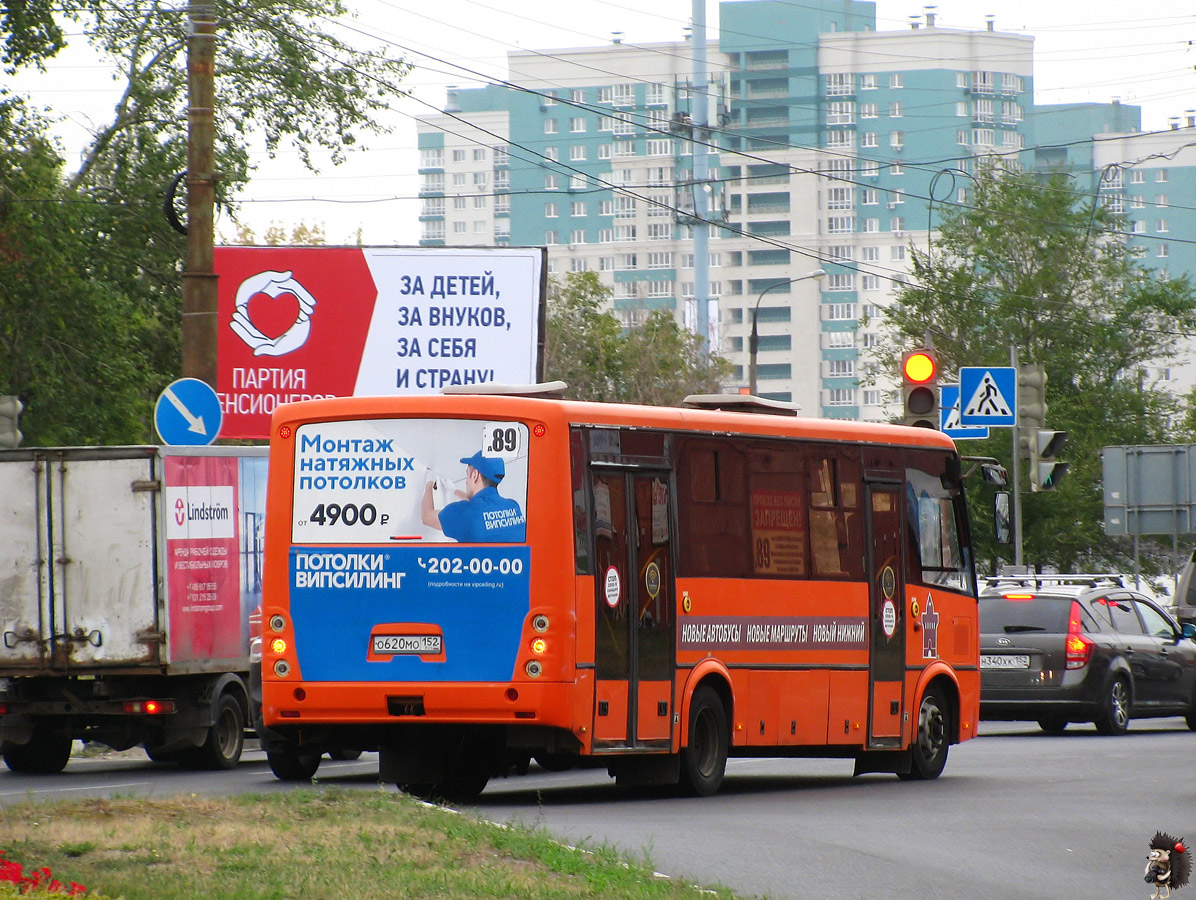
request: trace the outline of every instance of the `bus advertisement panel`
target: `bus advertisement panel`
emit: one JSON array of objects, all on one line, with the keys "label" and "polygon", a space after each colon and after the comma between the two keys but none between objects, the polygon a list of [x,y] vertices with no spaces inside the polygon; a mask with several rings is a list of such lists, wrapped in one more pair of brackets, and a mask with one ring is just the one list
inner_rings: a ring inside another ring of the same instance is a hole
[{"label": "bus advertisement panel", "polygon": [[944,768],[950,746],[975,736],[979,710],[978,627],[973,559],[959,457],[949,437],[923,429],[690,408],[665,409],[479,393],[423,397],[362,397],[312,401],[280,407],[272,423],[263,607],[262,710],[258,731],[274,772],[283,778],[310,778],[325,751],[377,749],[382,779],[426,795],[472,797],[494,776],[540,766],[602,765],[622,784],[672,784],[699,796],[717,791],[729,756],[836,756],[854,759],[857,773],[892,772],[904,778],[935,779]]}]

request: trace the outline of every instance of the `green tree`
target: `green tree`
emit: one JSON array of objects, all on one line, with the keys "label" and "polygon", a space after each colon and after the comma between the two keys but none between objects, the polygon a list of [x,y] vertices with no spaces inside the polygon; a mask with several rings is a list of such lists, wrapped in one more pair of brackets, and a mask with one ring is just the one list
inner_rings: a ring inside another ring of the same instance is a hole
[{"label": "green tree", "polygon": [[[12,355],[0,361],[0,392],[20,394],[29,409],[21,422],[30,442],[68,441],[74,443],[153,440],[149,414],[155,395],[178,374],[180,356],[181,263],[185,239],[171,229],[162,209],[166,188],[187,165],[186,6],[143,0],[110,3],[105,0],[28,0],[5,6],[0,21],[0,60],[8,71],[45,64],[72,34],[81,32],[96,53],[111,66],[121,90],[109,121],[98,127],[77,168],[67,171],[40,152],[36,179],[23,173],[35,161],[13,129],[18,118],[48,146],[46,121],[32,122],[13,96],[0,93],[0,102],[10,111],[0,153],[10,184],[11,213],[46,240],[67,241],[60,231],[64,218],[82,232],[68,268],[54,268],[54,256],[29,252],[0,254],[0,286],[22,277],[31,288],[21,293],[22,315],[48,324],[12,333]],[[380,122],[409,67],[384,53],[358,50],[329,33],[329,23],[347,14],[340,0],[262,0],[248,4],[214,0],[217,26],[215,149],[223,209],[236,216],[232,198],[251,176],[250,151],[262,147],[270,157],[289,147],[315,172],[321,155],[336,163],[367,134],[386,131]],[[100,398],[125,407],[105,419],[123,426],[101,433],[94,428],[93,411],[71,401],[84,388],[75,369],[59,368],[54,384],[34,383],[33,368],[16,361],[57,357],[49,336],[84,356],[107,359],[110,366],[136,368],[141,393],[134,402],[125,392],[126,383],[103,377],[95,384]],[[110,318],[121,322],[119,342],[106,326]],[[117,350],[134,363],[115,361]]]},{"label": "green tree", "polygon": [[701,339],[679,327],[670,313],[656,310],[639,323],[625,328],[609,308],[611,293],[594,272],[568,273],[563,282],[550,279],[545,335],[545,376],[551,380],[562,380],[570,386],[566,396],[576,399],[656,405],[678,405],[687,394],[716,392],[731,368],[726,361],[705,349]]},{"label": "green tree", "polygon": [[[1020,363],[1042,363],[1047,371],[1048,428],[1070,432],[1062,455],[1072,469],[1055,493],[1030,494],[1023,479],[1024,560],[1029,564],[1055,566],[1064,571],[1119,569],[1129,564],[1129,544],[1103,534],[1102,446],[1166,442],[1173,435],[1178,409],[1175,397],[1143,380],[1149,366],[1165,365],[1180,352],[1180,338],[1196,325],[1196,294],[1187,278],[1162,279],[1137,263],[1128,243],[1124,219],[1075,189],[1063,175],[1046,177],[987,168],[975,178],[968,204],[946,211],[940,232],[929,252],[914,247],[912,276],[886,314],[880,360],[885,370],[896,372],[901,351],[931,336],[946,380],[962,366],[1006,366],[1015,345]],[[963,452],[997,457],[1011,465],[1010,430],[996,428],[989,441],[963,443]],[[976,503],[981,560],[1010,562],[1012,549],[995,547],[989,540],[991,522],[984,504]]]}]

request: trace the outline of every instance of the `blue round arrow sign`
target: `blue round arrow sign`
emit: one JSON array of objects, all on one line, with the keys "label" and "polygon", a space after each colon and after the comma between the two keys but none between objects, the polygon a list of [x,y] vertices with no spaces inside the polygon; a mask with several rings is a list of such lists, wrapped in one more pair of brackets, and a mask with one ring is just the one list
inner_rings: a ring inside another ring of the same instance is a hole
[{"label": "blue round arrow sign", "polygon": [[178,446],[209,446],[218,437],[222,421],[222,409],[216,392],[204,381],[194,378],[184,378],[172,382],[159,396],[155,409],[155,427],[164,444]]}]

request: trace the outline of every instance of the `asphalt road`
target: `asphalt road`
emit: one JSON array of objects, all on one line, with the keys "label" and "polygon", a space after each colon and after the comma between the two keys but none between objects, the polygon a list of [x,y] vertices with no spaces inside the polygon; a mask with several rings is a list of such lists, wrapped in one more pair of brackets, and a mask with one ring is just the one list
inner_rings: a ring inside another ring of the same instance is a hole
[{"label": "asphalt road", "polygon": [[[1089,726],[1073,726],[1061,736],[1046,736],[1031,724],[983,723],[981,738],[953,748],[944,775],[935,782],[902,782],[887,774],[851,778],[851,762],[839,760],[731,760],[723,790],[713,798],[680,798],[620,789],[599,769],[494,780],[473,807],[484,817],[539,826],[574,846],[615,846],[666,874],[731,887],[742,895],[807,900],[818,898],[1020,900],[1075,897],[1150,897],[1143,875],[1149,838],[1159,829],[1196,839],[1196,783],[1189,777],[1196,739],[1179,718],[1135,723],[1126,737],[1102,737]],[[72,760],[63,774],[33,778],[0,771],[0,806],[24,799],[105,795],[159,795],[187,792],[233,793],[290,790],[273,778],[261,754],[252,750],[235,772],[193,773],[152,764],[133,751],[114,757]],[[317,783],[376,790],[377,759],[371,753],[354,762],[323,760]]]}]

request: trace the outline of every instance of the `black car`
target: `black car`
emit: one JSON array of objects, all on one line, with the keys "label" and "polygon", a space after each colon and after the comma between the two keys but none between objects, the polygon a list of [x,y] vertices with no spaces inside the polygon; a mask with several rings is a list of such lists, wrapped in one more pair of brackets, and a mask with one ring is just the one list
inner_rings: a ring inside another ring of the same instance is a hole
[{"label": "black car", "polygon": [[1196,626],[1180,626],[1160,606],[1142,594],[1126,588],[1123,576],[1053,575],[990,579],[980,594],[981,719],[996,720],[1032,720],[1049,732],[1061,732],[1069,722],[1093,721],[1101,734],[1123,734],[1134,717],[1185,716],[1189,727],[1196,731]]}]

